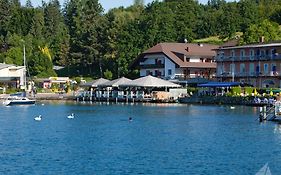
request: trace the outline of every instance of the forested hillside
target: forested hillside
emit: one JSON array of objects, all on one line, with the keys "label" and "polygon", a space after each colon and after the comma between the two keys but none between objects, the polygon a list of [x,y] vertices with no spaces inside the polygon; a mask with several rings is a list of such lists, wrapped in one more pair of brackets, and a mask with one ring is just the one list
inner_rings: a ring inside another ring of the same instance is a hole
[{"label": "forested hillside", "polygon": [[130,64],[141,52],[160,42],[183,42],[186,38],[188,42],[193,42],[197,39],[216,36],[223,40],[234,38],[236,32],[243,32],[241,43],[248,43],[257,42],[260,36],[265,36],[266,41],[277,40],[281,38],[280,28],[281,18],[281,0],[242,0],[238,2],[226,2],[222,0],[210,0],[205,6],[194,0],[165,0],[161,2],[156,1],[144,7],[142,0],[135,0],[134,5],[127,8],[122,7],[113,9],[105,13],[98,0],[69,0],[62,4],[57,0],[45,1],[41,7],[33,7],[29,0],[22,6],[18,0],[0,0],[0,62],[23,65],[23,46],[25,45],[27,53],[26,54],[30,76],[43,77],[52,76],[56,74],[53,70],[53,64],[66,67],[62,72],[66,76],[82,76],[114,78],[124,76],[137,76],[137,71],[128,69]]}]

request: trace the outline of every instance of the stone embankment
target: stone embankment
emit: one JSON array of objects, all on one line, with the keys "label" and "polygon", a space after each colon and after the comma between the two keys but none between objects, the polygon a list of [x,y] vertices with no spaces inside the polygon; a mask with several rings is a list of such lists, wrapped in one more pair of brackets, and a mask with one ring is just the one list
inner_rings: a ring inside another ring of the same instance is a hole
[{"label": "stone embankment", "polygon": [[[72,94],[67,94],[63,93],[65,94],[53,93],[38,93],[34,96],[28,95],[27,97],[31,99],[42,100],[74,100],[75,98],[76,97]],[[8,94],[1,94],[0,97],[0,99],[4,100],[5,99],[10,95]]]},{"label": "stone embankment", "polygon": [[254,97],[238,97],[220,96],[194,96],[190,97],[183,97],[178,99],[180,103],[203,104],[219,104],[238,105],[247,105],[260,106],[267,105],[267,103],[255,103],[254,101]]}]

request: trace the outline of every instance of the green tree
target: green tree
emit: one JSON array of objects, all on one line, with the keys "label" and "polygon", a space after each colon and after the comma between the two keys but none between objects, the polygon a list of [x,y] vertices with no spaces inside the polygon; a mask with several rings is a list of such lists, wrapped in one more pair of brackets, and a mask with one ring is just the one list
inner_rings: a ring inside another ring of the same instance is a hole
[{"label": "green tree", "polygon": [[251,43],[258,42],[260,38],[261,37],[263,36],[264,37],[266,42],[280,39],[281,35],[279,26],[277,23],[269,21],[270,20],[265,20],[258,24],[253,24],[248,28],[243,36],[243,43]]}]

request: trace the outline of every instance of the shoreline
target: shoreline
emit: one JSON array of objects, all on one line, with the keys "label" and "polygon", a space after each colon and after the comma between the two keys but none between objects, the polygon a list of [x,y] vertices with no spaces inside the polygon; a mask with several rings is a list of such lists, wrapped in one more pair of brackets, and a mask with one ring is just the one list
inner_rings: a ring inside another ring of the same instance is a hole
[{"label": "shoreline", "polygon": [[[184,97],[180,98],[176,101],[177,100],[158,100],[136,99],[130,99],[102,98],[82,98],[72,93],[67,94],[51,93],[39,93],[34,96],[29,96],[31,95],[26,96],[30,99],[33,99],[37,101],[55,100],[56,101],[68,101],[89,102],[111,102],[116,103],[120,102],[139,103],[169,103],[190,104],[204,104],[225,105],[237,105],[258,106],[264,106],[269,105],[271,104],[261,103],[254,103],[253,98],[254,97],[223,97],[213,96],[215,97],[210,96],[198,97],[200,96],[192,97]],[[0,100],[2,101],[8,98],[9,94],[0,94]]]}]

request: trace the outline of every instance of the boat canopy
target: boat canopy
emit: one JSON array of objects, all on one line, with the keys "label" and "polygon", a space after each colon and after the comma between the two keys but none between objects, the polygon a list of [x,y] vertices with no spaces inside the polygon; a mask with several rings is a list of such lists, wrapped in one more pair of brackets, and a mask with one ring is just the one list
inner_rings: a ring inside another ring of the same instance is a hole
[{"label": "boat canopy", "polygon": [[227,87],[238,86],[241,84],[238,82],[210,82],[203,84],[199,84],[198,87]]}]

